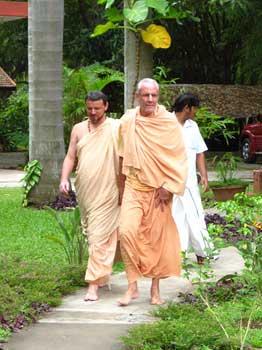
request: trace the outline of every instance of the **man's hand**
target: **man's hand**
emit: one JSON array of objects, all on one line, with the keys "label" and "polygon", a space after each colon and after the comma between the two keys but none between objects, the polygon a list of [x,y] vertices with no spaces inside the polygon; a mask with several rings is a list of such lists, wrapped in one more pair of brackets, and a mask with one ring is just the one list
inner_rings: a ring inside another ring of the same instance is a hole
[{"label": "man's hand", "polygon": [[121,174],[118,175],[117,181],[119,193],[118,201],[118,205],[121,206],[122,202],[123,195],[124,191],[126,176],[121,173]]},{"label": "man's hand", "polygon": [[68,195],[71,188],[70,183],[68,180],[63,180],[60,182],[59,189],[59,190],[62,194],[67,195]]},{"label": "man's hand", "polygon": [[207,192],[209,188],[208,182],[207,178],[203,177],[202,176],[200,182],[202,186],[203,192]]},{"label": "man's hand", "polygon": [[155,195],[155,206],[156,208],[160,206],[162,212],[164,211],[165,207],[169,202],[171,199],[171,193],[167,190],[161,187],[157,189]]}]

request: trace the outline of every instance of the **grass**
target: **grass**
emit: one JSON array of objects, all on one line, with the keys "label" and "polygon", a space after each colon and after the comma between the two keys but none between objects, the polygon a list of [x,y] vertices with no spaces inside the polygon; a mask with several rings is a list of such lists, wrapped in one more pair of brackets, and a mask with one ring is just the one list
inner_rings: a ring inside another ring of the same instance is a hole
[{"label": "grass", "polygon": [[[235,302],[232,301],[215,307],[216,312],[231,338],[227,338],[222,329],[218,326],[216,321],[210,314],[208,310],[199,304],[195,305],[169,303],[167,307],[161,308],[154,313],[161,319],[153,324],[146,324],[137,326],[129,330],[129,335],[122,338],[128,349],[137,350],[175,350],[220,350],[239,349],[240,323],[246,324],[249,316],[248,307],[245,303]],[[261,329],[255,327],[255,320],[251,325],[252,328],[249,333],[247,339],[249,347],[245,349],[253,349],[260,348],[262,343],[262,333]],[[254,319],[261,318],[262,309],[257,308],[253,315]]]},{"label": "grass", "polygon": [[[81,286],[85,286],[84,279],[84,274],[86,267],[86,262],[81,266],[69,266],[65,258],[63,249],[46,238],[47,235],[55,235],[59,237],[61,233],[55,219],[45,210],[38,210],[30,208],[22,208],[21,204],[22,198],[22,189],[10,189],[0,188],[0,216],[1,220],[0,237],[0,341],[6,340],[10,333],[9,329],[14,330],[19,326],[19,320],[24,320],[29,322],[37,317],[39,314],[50,306],[60,305],[62,296],[73,291]],[[68,212],[59,213],[65,222],[68,223]]]}]

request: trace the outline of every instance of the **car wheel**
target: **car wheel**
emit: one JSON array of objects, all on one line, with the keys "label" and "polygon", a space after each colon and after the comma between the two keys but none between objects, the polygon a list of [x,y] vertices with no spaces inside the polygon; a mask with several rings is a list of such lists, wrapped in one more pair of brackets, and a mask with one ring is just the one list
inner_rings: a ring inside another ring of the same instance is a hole
[{"label": "car wheel", "polygon": [[241,154],[244,161],[244,162],[251,163],[255,162],[256,160],[256,155],[252,155],[250,151],[250,143],[249,139],[244,139],[241,146]]}]

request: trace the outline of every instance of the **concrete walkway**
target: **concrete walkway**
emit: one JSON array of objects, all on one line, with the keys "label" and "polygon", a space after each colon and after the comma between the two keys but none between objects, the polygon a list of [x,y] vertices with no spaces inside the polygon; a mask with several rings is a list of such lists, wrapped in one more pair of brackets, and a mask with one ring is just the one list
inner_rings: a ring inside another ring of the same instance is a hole
[{"label": "concrete walkway", "polygon": [[[120,342],[119,337],[127,334],[128,329],[133,325],[146,322],[153,322],[155,318],[149,313],[156,307],[149,304],[150,279],[143,279],[139,281],[140,297],[132,302],[128,307],[118,307],[117,301],[121,295],[125,292],[127,284],[124,272],[111,277],[111,290],[106,287],[100,290],[100,299],[96,302],[84,302],[83,298],[87,289],[81,289],[74,294],[64,298],[61,306],[56,308],[42,317],[37,323],[24,329],[18,333],[13,335],[8,345],[8,350],[116,350],[123,349],[123,344]],[[213,263],[213,268],[217,279],[229,273],[241,272],[244,266],[244,262],[238,253],[237,249],[233,247],[229,247],[222,250],[220,255],[220,259]],[[166,300],[179,301],[179,293],[184,293],[192,290],[192,286],[189,281],[181,277],[182,278],[171,278],[161,281],[161,295]]]},{"label": "concrete walkway", "polygon": [[[21,187],[22,185],[21,179],[25,176],[25,172],[21,170],[4,169],[0,169],[0,187]],[[254,166],[250,169],[240,170],[237,172],[237,176],[242,179],[249,180],[253,180],[253,170],[258,168],[258,165]],[[208,171],[208,177],[210,181],[216,180],[216,173],[213,171]]]}]

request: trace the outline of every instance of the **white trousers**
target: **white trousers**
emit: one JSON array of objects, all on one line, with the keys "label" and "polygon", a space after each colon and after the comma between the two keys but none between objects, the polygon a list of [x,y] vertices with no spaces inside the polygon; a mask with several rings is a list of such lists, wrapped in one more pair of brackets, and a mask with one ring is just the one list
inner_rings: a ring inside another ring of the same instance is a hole
[{"label": "white trousers", "polygon": [[173,199],[172,212],[173,217],[178,229],[182,251],[185,251],[192,247],[196,255],[203,257],[208,255],[206,251],[206,248],[213,249],[213,245],[210,240],[204,218],[204,212],[203,207],[201,202],[201,198],[198,186],[190,188],[186,188],[183,196],[178,196],[174,195]]}]

